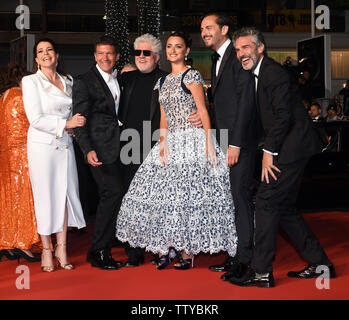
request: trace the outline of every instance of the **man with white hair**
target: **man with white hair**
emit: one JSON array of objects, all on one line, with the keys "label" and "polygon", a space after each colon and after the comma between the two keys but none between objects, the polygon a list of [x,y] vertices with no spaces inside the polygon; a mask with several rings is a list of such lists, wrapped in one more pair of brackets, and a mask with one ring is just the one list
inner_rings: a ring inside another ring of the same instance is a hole
[{"label": "man with white hair", "polygon": [[[160,110],[158,90],[153,90],[156,83],[159,78],[168,74],[168,73],[160,69],[158,65],[162,48],[161,41],[150,34],[144,34],[135,39],[134,46],[135,63],[138,70],[122,73],[120,80],[122,91],[120,106],[118,115],[121,122],[123,123],[121,140],[124,140],[122,136],[128,136],[128,131],[124,132],[126,130],[132,129],[138,132],[140,139],[139,147],[135,148],[136,143],[133,144],[133,148],[125,147],[125,150],[130,149],[132,154],[126,153],[121,149],[121,157],[124,187],[126,192],[137,170],[157,140],[153,135],[155,131],[159,129],[160,125]],[[126,251],[128,259],[124,266],[129,267],[138,266],[144,262],[144,249],[140,248],[133,248],[126,244]],[[201,122],[198,114],[195,110],[188,120],[197,126],[201,126]],[[122,141],[120,146],[132,145],[132,140],[133,136],[129,136],[127,141]],[[148,143],[149,149],[142,148]],[[125,160],[133,159],[130,162]]]}]

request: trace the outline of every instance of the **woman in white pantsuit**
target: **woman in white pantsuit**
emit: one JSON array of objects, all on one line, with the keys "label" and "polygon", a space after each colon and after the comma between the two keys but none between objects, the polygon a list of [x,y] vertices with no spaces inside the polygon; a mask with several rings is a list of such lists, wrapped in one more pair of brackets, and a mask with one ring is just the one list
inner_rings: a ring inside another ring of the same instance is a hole
[{"label": "woman in white pantsuit", "polygon": [[72,117],[72,79],[64,74],[60,69],[55,43],[49,39],[42,39],[34,45],[34,54],[37,65],[37,73],[22,78],[23,96],[24,106],[30,125],[28,132],[28,161],[30,178],[32,186],[38,230],[43,244],[42,261],[42,271],[49,272],[54,270],[53,257],[50,247],[51,234],[56,233],[57,241],[54,254],[57,260],[57,265],[66,270],[73,270],[73,265],[68,262],[66,247],[67,226],[82,228],[86,226],[79,198],[77,170],[72,140],[70,136],[72,128],[83,126],[85,122],[85,118],[79,114]]}]

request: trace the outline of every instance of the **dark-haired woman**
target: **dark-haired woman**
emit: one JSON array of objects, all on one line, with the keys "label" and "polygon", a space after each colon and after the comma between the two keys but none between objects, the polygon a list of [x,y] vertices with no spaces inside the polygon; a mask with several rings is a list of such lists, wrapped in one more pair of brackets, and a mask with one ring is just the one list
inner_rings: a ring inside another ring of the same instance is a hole
[{"label": "dark-haired woman", "polygon": [[22,78],[24,108],[30,124],[28,132],[28,161],[30,178],[32,186],[38,229],[43,244],[42,259],[42,271],[47,272],[54,271],[53,257],[50,246],[51,234],[56,234],[57,242],[54,253],[59,267],[66,270],[72,270],[73,266],[68,260],[66,246],[67,226],[80,228],[85,227],[85,223],[79,197],[77,171],[73,146],[69,131],[73,128],[85,125],[85,118],[79,114],[72,117],[72,79],[65,74],[61,67],[55,44],[51,39],[42,39],[34,45],[34,54],[37,70],[35,74]]},{"label": "dark-haired woman", "polygon": [[[190,41],[184,33],[176,32],[168,38],[166,46],[167,58],[171,64],[172,72],[156,84],[155,89],[159,89],[159,99],[161,106],[160,139],[137,172],[123,201],[117,220],[117,237],[122,241],[128,241],[131,246],[144,248],[160,255],[160,259],[157,268],[162,270],[170,264],[168,253],[170,246],[182,252],[179,262],[175,265],[175,269],[183,270],[192,267],[194,255],[200,252],[216,253],[222,250],[233,256],[236,252],[237,240],[235,230],[233,201],[230,191],[228,168],[225,162],[225,158],[210,134],[210,122],[204,100],[203,81],[199,71],[186,67],[185,59],[190,50]],[[204,128],[197,128],[186,120],[194,109],[198,110]]]},{"label": "dark-haired woman", "polygon": [[29,262],[41,261],[31,251],[34,245],[36,245],[40,242],[40,238],[37,232],[37,228],[31,186],[28,172],[27,149],[27,133],[29,125],[24,109],[20,84],[22,77],[27,74],[25,69],[15,64],[11,64],[6,67],[2,68],[2,79],[0,82],[0,90],[3,94],[0,99],[0,208],[0,261],[4,258],[12,260],[22,257]]}]

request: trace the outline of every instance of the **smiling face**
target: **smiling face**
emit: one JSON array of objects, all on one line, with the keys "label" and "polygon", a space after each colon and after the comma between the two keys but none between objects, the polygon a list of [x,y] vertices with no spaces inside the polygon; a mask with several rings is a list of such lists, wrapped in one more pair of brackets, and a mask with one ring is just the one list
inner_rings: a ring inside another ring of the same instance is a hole
[{"label": "smiling face", "polygon": [[310,108],[310,115],[313,119],[314,118],[320,115],[321,113],[321,109],[316,105],[312,105]]},{"label": "smiling face", "polygon": [[140,72],[145,73],[149,73],[153,71],[155,69],[160,58],[160,55],[154,52],[152,47],[150,43],[144,42],[142,42],[138,44],[136,49],[134,50],[146,50],[151,51],[151,52],[150,56],[145,56],[143,52],[138,56],[135,56],[135,63]]},{"label": "smiling face", "polygon": [[201,23],[201,36],[205,44],[205,46],[215,51],[217,51],[228,38],[228,33],[229,27],[227,26],[222,26],[222,28],[216,23],[217,17],[218,16],[213,15],[212,16],[208,16],[203,19]]},{"label": "smiling face", "polygon": [[254,70],[263,54],[264,48],[264,44],[260,44],[259,48],[256,45],[253,41],[253,37],[254,36],[251,35],[247,36],[239,37],[235,42],[235,48],[238,60],[241,62],[243,69],[248,70]]},{"label": "smiling face", "polygon": [[100,68],[105,72],[111,74],[116,63],[119,59],[120,55],[119,53],[116,53],[115,48],[113,45],[105,45],[101,44],[96,46],[96,50],[94,54],[95,58],[95,60]]},{"label": "smiling face", "polygon": [[168,38],[166,45],[166,52],[167,58],[170,63],[184,62],[185,58],[185,56],[189,54],[191,48],[187,48],[184,39],[178,36],[172,36]]},{"label": "smiling face", "polygon": [[40,67],[41,68],[56,68],[59,54],[55,52],[53,45],[49,42],[43,41],[44,42],[39,42],[36,49],[36,56],[35,60]]}]

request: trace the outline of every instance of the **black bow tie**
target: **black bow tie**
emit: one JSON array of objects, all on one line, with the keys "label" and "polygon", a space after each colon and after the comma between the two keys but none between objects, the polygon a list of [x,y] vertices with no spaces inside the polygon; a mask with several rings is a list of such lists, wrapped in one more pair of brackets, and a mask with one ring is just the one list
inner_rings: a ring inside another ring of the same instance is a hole
[{"label": "black bow tie", "polygon": [[213,63],[215,63],[219,60],[220,56],[217,52],[214,52],[211,57]]}]

